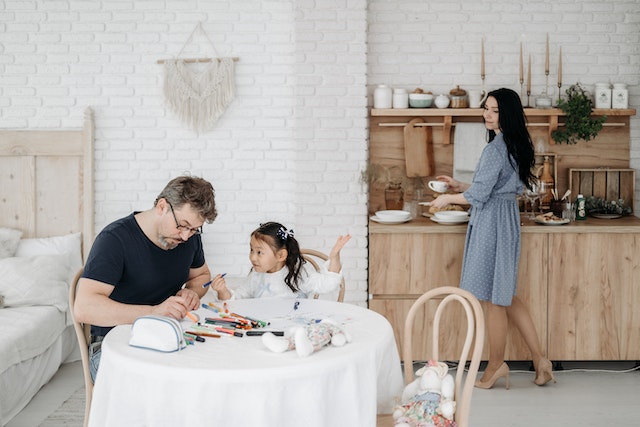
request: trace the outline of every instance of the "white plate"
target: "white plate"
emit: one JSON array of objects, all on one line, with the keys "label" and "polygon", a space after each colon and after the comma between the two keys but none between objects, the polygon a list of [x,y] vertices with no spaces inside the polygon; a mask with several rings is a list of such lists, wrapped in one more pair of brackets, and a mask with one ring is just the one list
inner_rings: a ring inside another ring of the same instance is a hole
[{"label": "white plate", "polygon": [[556,221],[546,221],[540,220],[536,218],[537,219],[534,219],[535,222],[542,225],[561,225],[568,224],[570,221],[570,219],[564,219]]},{"label": "white plate", "polygon": [[601,219],[614,219],[619,218],[623,215],[619,214],[614,214],[596,213],[591,213],[590,216]]},{"label": "white plate", "polygon": [[374,215],[370,217],[370,220],[383,224],[399,224],[404,223],[411,220],[411,218],[404,219],[400,220],[384,220],[380,218],[379,218],[375,215]]},{"label": "white plate", "polygon": [[464,218],[460,219],[451,219],[445,220],[439,219],[435,217],[431,217],[430,219],[435,222],[437,223],[449,225],[461,224],[465,223],[469,221],[469,217]]}]

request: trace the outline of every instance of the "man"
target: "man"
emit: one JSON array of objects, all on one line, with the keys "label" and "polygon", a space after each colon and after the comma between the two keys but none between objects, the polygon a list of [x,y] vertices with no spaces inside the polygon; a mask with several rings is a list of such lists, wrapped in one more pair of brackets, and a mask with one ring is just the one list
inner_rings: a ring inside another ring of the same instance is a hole
[{"label": "man", "polygon": [[184,318],[188,311],[197,309],[200,305],[200,299],[208,290],[202,286],[210,280],[210,271],[206,264],[200,236],[204,222],[212,223],[217,215],[212,184],[203,179],[189,176],[180,176],[170,181],[156,199],[152,209],[140,212],[135,212],[108,225],[97,236],[89,254],[82,277],[78,284],[76,300],[73,308],[76,321],[91,324],[91,374],[94,379],[99,362],[101,341],[111,328],[120,324],[131,324],[138,317],[151,314],[168,316],[178,319]]}]

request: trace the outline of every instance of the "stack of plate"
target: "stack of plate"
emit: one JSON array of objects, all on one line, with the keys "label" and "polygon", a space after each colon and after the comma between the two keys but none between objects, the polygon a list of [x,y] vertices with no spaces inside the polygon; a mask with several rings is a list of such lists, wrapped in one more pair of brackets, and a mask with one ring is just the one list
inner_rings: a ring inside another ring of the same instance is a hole
[{"label": "stack of plate", "polygon": [[411,213],[407,211],[399,210],[385,210],[381,211],[377,211],[375,215],[369,218],[373,221],[384,224],[398,224],[406,222],[411,219]]},{"label": "stack of plate", "polygon": [[433,214],[431,218],[432,221],[442,224],[458,224],[465,223],[469,221],[469,216],[468,212],[460,211],[441,211]]}]

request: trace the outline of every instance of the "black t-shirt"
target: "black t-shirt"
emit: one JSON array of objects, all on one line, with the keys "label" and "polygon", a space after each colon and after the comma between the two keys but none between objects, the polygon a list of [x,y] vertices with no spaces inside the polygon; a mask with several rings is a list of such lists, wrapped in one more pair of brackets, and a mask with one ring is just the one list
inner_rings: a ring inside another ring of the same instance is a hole
[{"label": "black t-shirt", "polygon": [[[189,269],[201,267],[205,261],[200,235],[194,235],[187,241],[170,250],[160,248],[148,239],[134,218],[135,213],[114,222],[105,227],[95,239],[84,268],[83,277],[113,285],[114,289],[110,296],[112,300],[129,304],[157,305],[178,292],[188,279]],[[91,335],[105,335],[112,327],[91,326]]]}]

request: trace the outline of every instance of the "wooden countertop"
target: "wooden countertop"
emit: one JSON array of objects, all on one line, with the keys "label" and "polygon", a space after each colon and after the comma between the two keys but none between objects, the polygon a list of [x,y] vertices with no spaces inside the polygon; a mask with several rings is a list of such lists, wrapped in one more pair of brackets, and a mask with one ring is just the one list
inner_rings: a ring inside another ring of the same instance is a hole
[{"label": "wooden countertop", "polygon": [[[523,213],[521,216],[521,233],[640,233],[640,218],[633,216],[627,216],[615,219],[600,219],[589,217],[583,221],[575,221],[569,224],[555,226],[538,224],[527,218]],[[436,223],[425,217],[420,217],[402,224],[382,224],[369,220],[369,234],[387,234],[410,233],[422,234],[443,233],[458,233],[462,234],[466,233],[467,225],[466,223],[458,225],[445,225]]]}]

